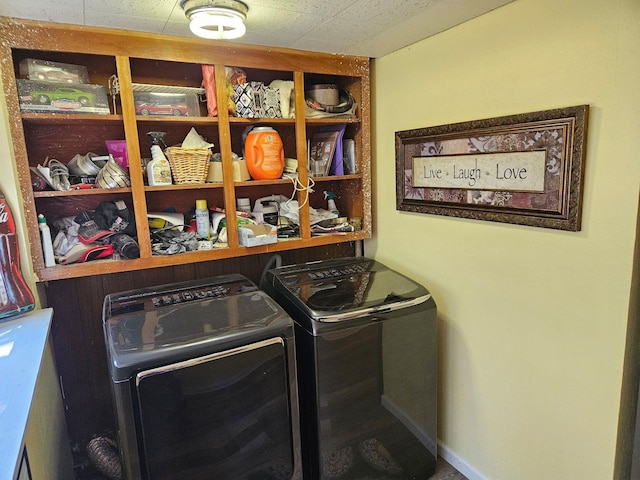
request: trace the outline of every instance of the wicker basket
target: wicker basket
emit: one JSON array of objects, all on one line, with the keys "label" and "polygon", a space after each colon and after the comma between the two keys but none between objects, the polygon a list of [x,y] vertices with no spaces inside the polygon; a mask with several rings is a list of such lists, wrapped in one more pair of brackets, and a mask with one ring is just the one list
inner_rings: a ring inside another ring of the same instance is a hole
[{"label": "wicker basket", "polygon": [[190,149],[179,147],[168,147],[165,151],[166,156],[170,164],[174,184],[195,184],[204,183],[207,177],[211,153],[210,149],[206,148],[198,148]]}]

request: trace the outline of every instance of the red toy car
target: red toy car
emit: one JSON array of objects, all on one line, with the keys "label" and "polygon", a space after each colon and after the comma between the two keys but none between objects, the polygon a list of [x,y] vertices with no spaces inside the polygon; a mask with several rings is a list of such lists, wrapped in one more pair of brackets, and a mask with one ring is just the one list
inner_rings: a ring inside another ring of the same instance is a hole
[{"label": "red toy car", "polygon": [[188,116],[188,107],[183,104],[169,104],[147,103],[137,103],[135,108],[136,114],[147,115],[163,115],[184,116]]}]

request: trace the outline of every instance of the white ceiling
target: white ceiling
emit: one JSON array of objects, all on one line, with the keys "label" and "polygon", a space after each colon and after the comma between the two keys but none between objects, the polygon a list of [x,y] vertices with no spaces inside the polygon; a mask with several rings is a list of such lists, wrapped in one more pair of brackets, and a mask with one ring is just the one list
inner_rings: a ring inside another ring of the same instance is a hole
[{"label": "white ceiling", "polygon": [[[247,34],[236,42],[258,45],[286,47],[312,51],[366,56],[374,58],[380,57],[509,3],[514,0],[259,0],[242,0],[248,5]],[[179,0],[0,0],[0,16],[93,26],[115,27],[122,29],[188,37],[192,36]]]}]

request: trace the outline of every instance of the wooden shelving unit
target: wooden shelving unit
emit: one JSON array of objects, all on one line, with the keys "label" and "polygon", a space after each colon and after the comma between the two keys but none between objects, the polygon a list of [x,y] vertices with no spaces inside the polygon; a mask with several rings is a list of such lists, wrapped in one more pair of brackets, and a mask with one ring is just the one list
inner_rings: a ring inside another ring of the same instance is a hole
[{"label": "wooden shelving unit", "polygon": [[[43,281],[129,271],[199,262],[360,240],[371,237],[370,118],[370,71],[368,58],[335,55],[121,31],[25,21],[0,17],[0,53],[3,81],[17,168],[28,228],[28,238],[37,275]],[[297,193],[300,206],[300,238],[283,240],[275,244],[253,247],[239,246],[237,228],[228,228],[228,248],[163,256],[153,255],[146,213],[172,207],[185,215],[198,198],[206,198],[209,203],[226,209],[228,225],[236,225],[235,200],[240,196],[255,199],[274,194],[292,197],[293,187],[290,180],[234,182],[231,154],[242,152],[241,134],[249,125],[270,125],[277,129],[283,139],[285,155],[298,159],[300,183],[307,185],[309,178],[306,168],[307,140],[321,126],[346,123],[346,137],[355,139],[357,158],[357,174],[315,178],[316,186],[307,203],[302,192]],[[249,80],[268,83],[276,79],[294,81],[296,117],[281,119],[251,119],[230,117],[226,108],[218,108],[218,117],[208,117],[205,103],[200,104],[201,116],[177,117],[136,116],[133,92],[133,83],[199,88],[202,81],[201,64],[215,65],[218,106],[226,106],[225,66],[239,67],[245,71]],[[45,268],[37,223],[37,213],[43,213],[49,221],[95,208],[101,201],[122,199],[134,210],[141,258],[133,260],[101,260],[78,264]],[[26,113],[20,110],[17,88],[18,65],[25,57],[87,66],[91,83],[107,87],[110,76],[117,75],[121,92],[115,99],[109,98],[111,114]],[[213,150],[222,154],[224,183],[190,186],[150,187],[145,184],[140,159],[149,156],[150,140],[146,134],[150,130],[166,131],[168,145],[179,143],[192,127],[216,146]],[[34,192],[31,186],[30,168],[42,163],[47,156],[66,162],[78,153],[106,153],[104,139],[126,138],[130,168],[131,188],[61,192],[46,191]],[[348,89],[357,103],[357,118],[305,118],[305,85],[331,82]],[[326,207],[323,190],[336,191],[341,216],[362,218],[362,230],[342,235],[312,236],[309,222],[309,206]]]}]

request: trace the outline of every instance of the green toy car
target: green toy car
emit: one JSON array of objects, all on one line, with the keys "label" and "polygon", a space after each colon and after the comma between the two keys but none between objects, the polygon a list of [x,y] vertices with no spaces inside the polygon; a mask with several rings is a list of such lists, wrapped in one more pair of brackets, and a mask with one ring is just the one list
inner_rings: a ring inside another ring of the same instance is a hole
[{"label": "green toy car", "polygon": [[96,102],[96,97],[95,93],[89,92],[79,89],[68,87],[61,87],[50,91],[45,90],[41,91],[36,91],[30,92],[34,102],[39,104],[46,105],[59,100],[68,101],[74,101],[79,103],[83,106],[93,106]]}]

